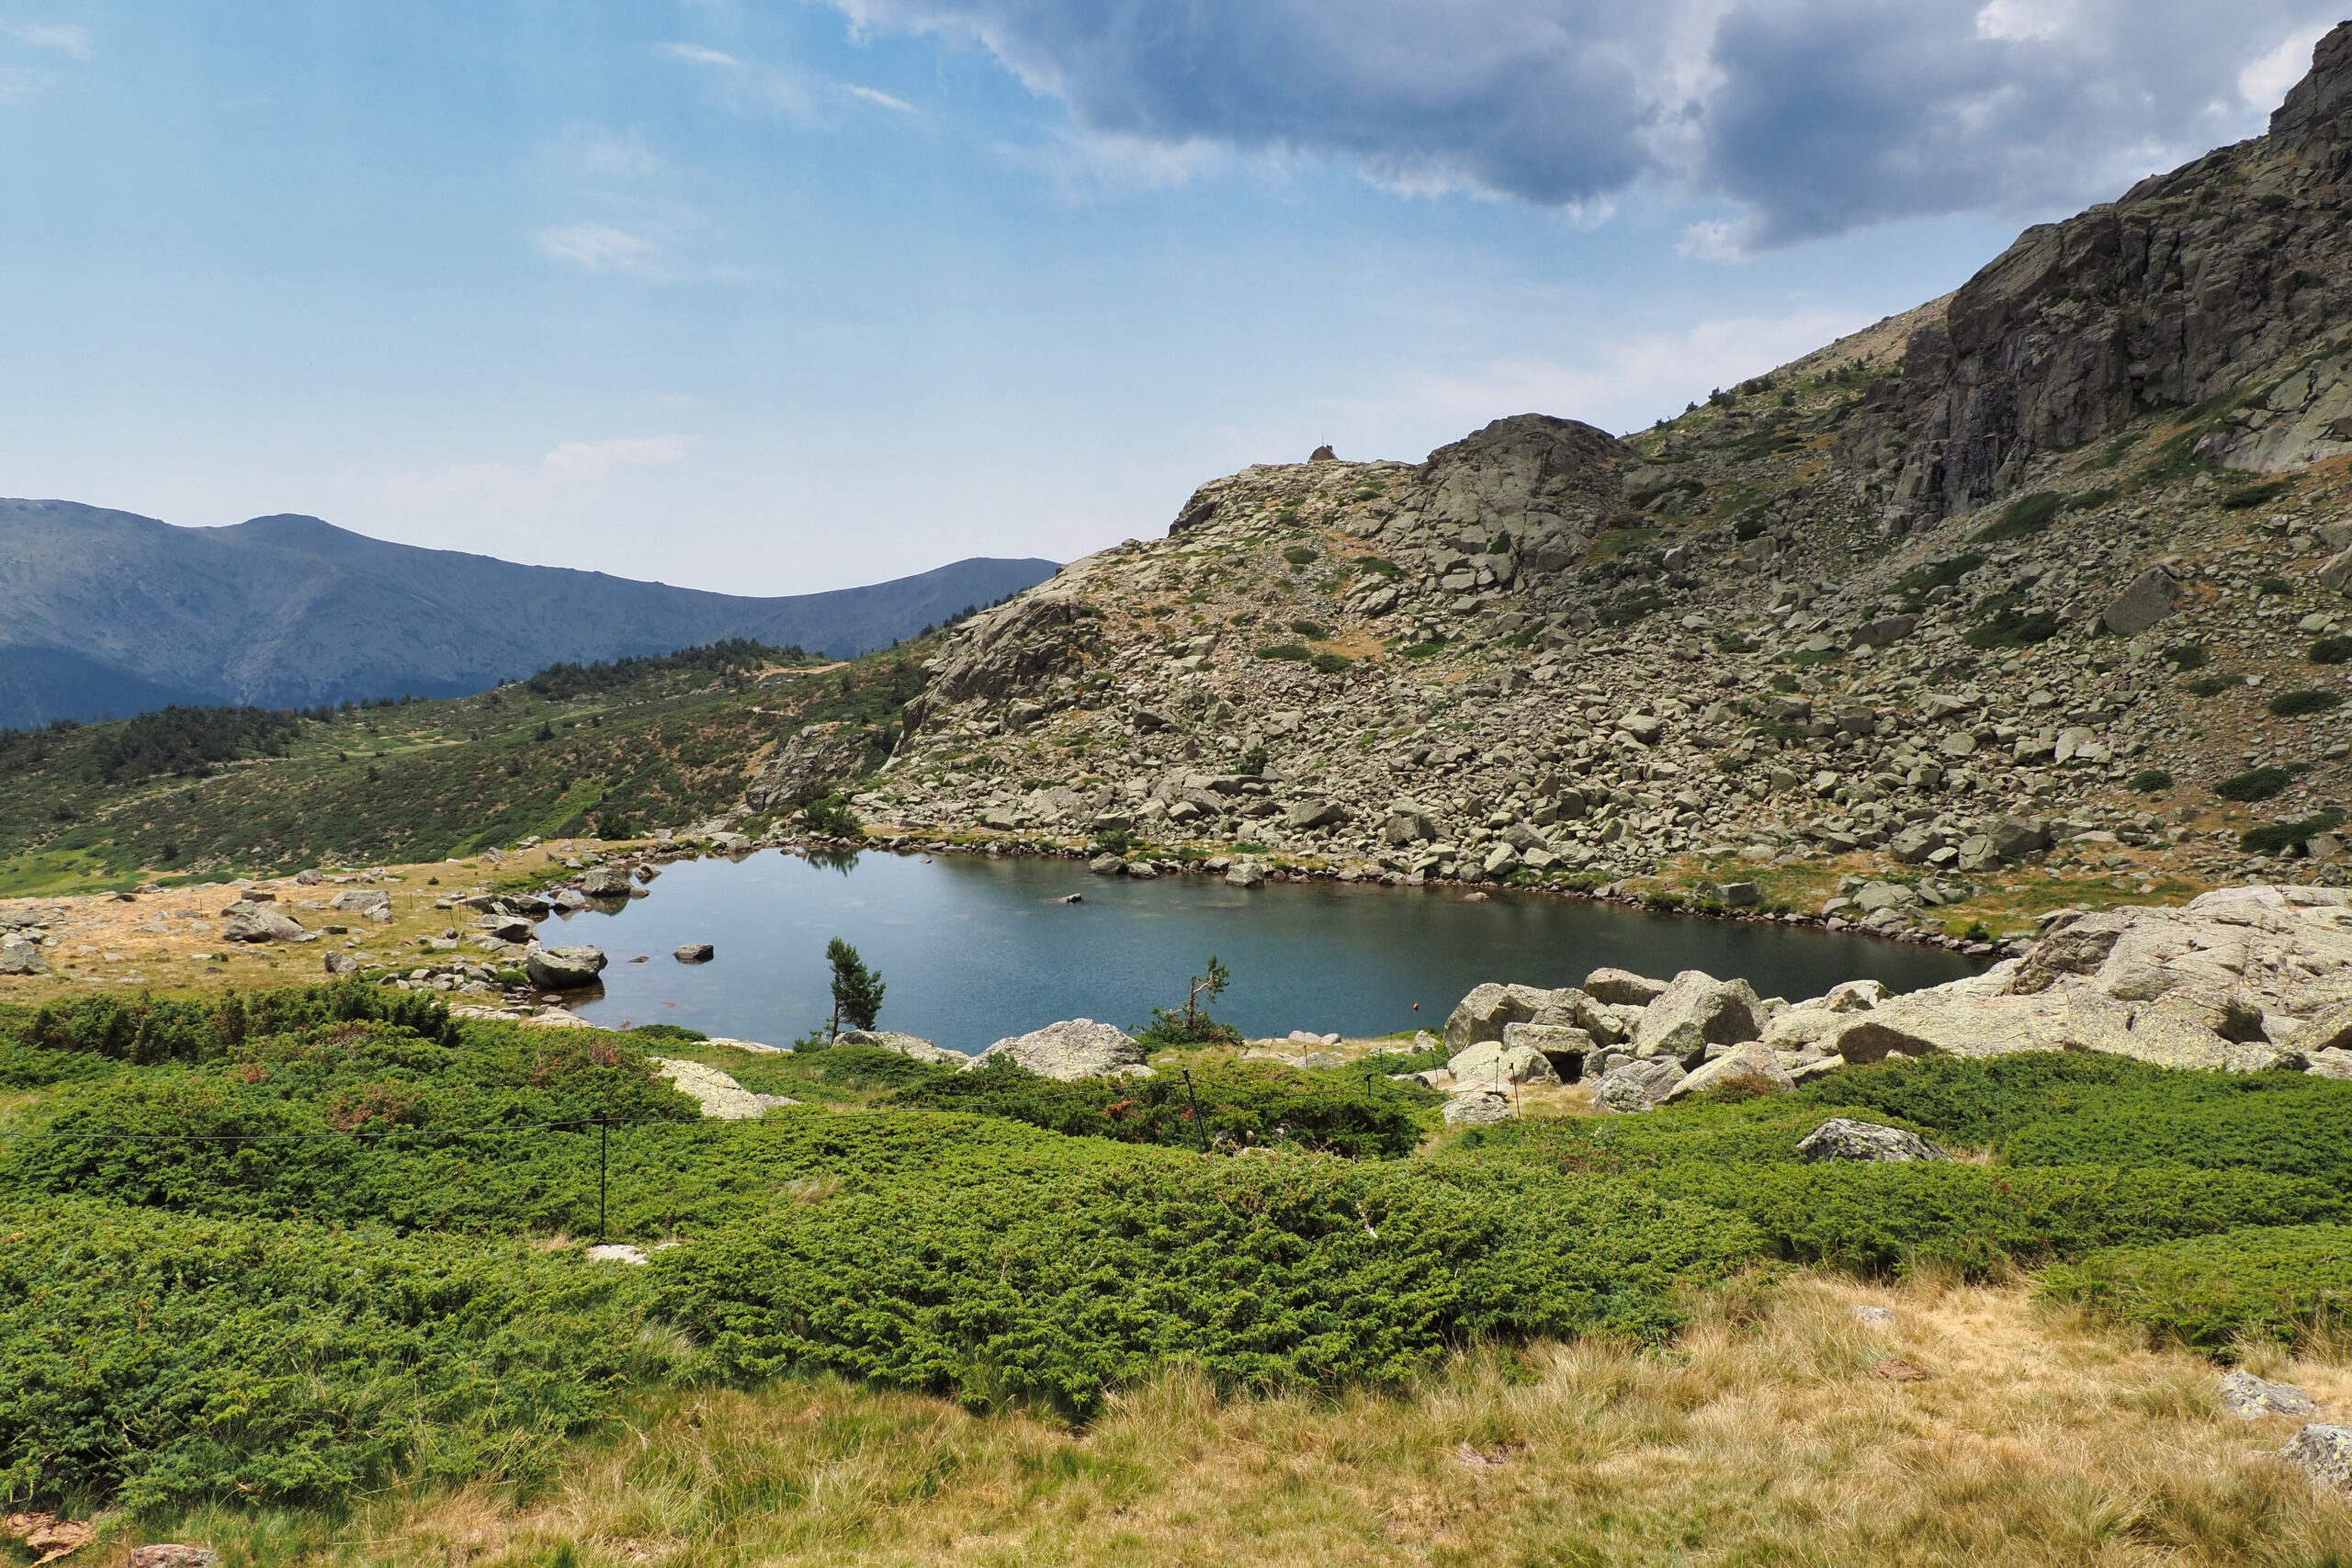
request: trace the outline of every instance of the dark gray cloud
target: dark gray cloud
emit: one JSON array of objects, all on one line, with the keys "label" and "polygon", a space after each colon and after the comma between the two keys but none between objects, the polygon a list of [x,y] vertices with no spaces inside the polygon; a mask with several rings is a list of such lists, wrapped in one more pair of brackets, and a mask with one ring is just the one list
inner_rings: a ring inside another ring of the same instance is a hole
[{"label": "dark gray cloud", "polygon": [[[2334,17],[2315,0],[830,0],[869,32],[933,32],[978,42],[1092,133],[1336,158],[1405,186],[1456,186],[1549,206],[1589,203],[1650,180],[1743,214],[1716,236],[1728,244],[1782,245],[1898,217],[1973,210],[2025,218],[2116,194],[2130,179],[2260,127],[2260,113],[2307,61],[2309,39]],[[2303,57],[2278,80],[2282,48]]]}]

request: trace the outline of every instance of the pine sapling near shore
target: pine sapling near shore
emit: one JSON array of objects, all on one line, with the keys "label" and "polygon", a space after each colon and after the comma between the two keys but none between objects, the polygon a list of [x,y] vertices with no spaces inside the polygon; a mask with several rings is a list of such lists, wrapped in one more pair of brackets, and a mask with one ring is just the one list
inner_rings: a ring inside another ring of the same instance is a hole
[{"label": "pine sapling near shore", "polygon": [[856,949],[836,936],[828,942],[827,956],[831,967],[831,992],[834,1002],[829,1034],[838,1036],[844,1027],[867,1031],[874,1027],[887,988],[880,976],[867,967]]}]

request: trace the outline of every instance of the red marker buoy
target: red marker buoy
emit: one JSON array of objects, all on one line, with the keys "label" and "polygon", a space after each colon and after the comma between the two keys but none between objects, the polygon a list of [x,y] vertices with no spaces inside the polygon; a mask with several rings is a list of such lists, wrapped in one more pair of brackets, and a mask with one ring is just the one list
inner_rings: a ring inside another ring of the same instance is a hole
[{"label": "red marker buoy", "polygon": [[1419,1010],[1419,1003],[1416,1002],[1412,1004],[1412,1010]]}]

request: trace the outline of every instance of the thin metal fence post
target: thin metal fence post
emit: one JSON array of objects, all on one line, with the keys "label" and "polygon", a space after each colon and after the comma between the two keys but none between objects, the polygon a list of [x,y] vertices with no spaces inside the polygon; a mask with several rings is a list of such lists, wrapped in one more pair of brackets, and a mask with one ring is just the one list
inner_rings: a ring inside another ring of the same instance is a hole
[{"label": "thin metal fence post", "polygon": [[1199,1111],[1189,1069],[1180,1069],[1187,1090],[1188,1101],[1200,1142],[1201,1152],[1206,1154],[1210,1148],[1206,1127]]},{"label": "thin metal fence post", "polygon": [[599,1242],[606,1240],[607,1160],[609,1119],[599,1119]]}]

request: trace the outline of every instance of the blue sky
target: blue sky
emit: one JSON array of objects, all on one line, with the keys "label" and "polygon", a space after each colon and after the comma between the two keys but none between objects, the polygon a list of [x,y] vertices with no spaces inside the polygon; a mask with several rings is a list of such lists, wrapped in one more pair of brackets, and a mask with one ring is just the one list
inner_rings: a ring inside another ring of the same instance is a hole
[{"label": "blue sky", "polygon": [[0,4],[0,493],[70,498],[201,525],[294,510],[384,537],[741,592],[798,592],[904,574],[968,554],[1072,556],[1161,528],[1199,480],[1333,442],[1343,456],[1416,458],[1493,417],[1535,409],[1623,430],[1963,281],[2027,221],[2064,214],[2222,141],[2256,133],[2334,12],[2284,0],[788,0],[369,6],[227,0]]}]

